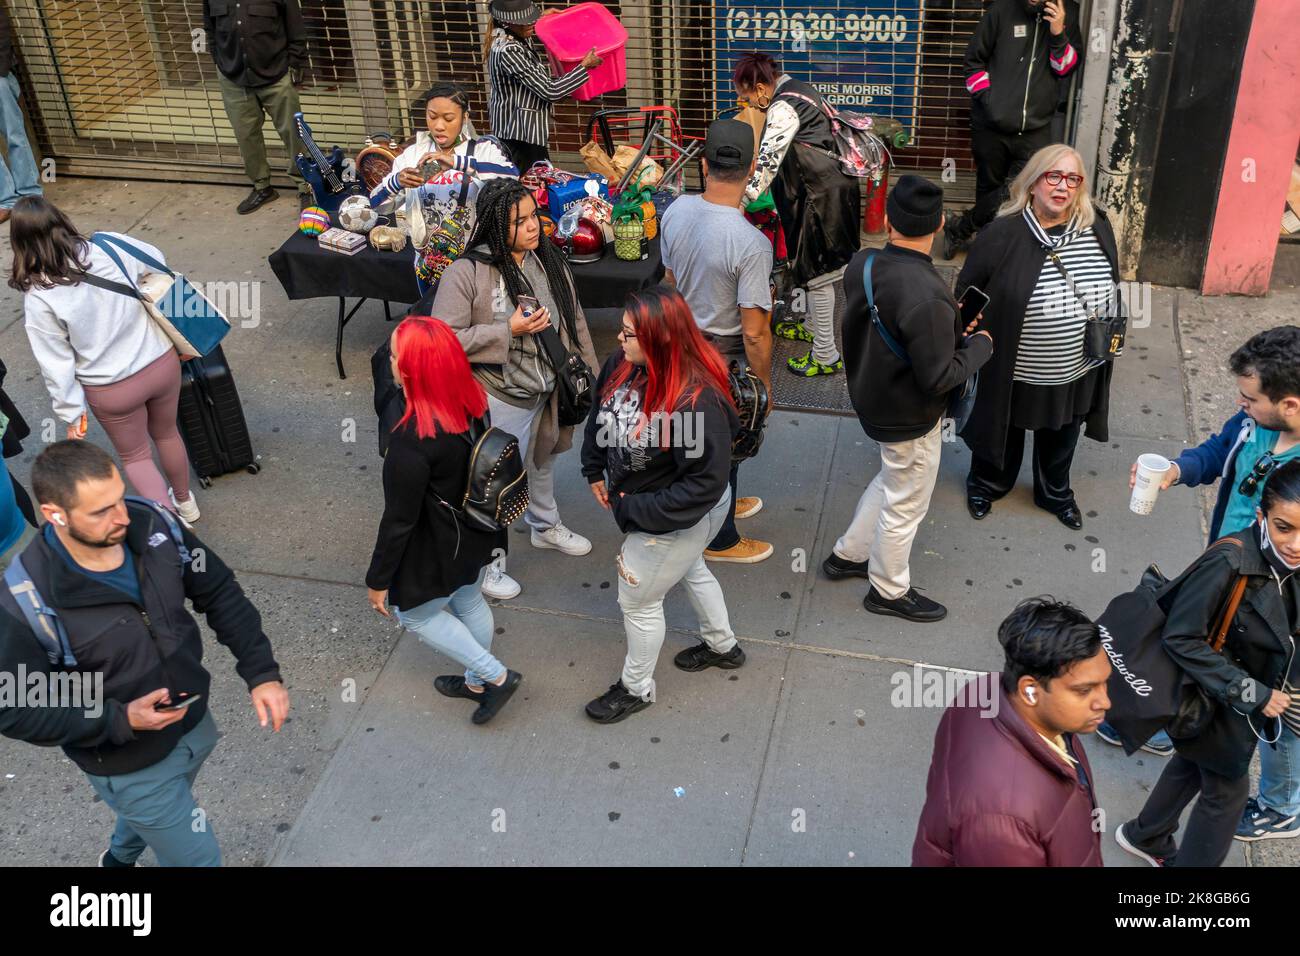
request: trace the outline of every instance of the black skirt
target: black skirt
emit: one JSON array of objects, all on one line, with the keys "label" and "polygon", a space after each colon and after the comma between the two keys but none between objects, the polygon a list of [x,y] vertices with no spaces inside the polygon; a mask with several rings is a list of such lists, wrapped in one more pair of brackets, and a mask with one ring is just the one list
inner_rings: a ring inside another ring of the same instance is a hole
[{"label": "black skirt", "polygon": [[1085,418],[1105,402],[1109,388],[1113,364],[1107,362],[1095,367],[1073,382],[1057,385],[1038,385],[1015,381],[1012,388],[1010,427],[1033,431],[1042,429],[1057,430]]}]

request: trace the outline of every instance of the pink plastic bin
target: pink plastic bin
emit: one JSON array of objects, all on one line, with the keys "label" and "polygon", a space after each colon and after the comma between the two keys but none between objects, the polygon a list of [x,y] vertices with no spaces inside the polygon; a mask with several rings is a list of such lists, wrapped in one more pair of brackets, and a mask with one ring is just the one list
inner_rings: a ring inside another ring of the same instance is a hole
[{"label": "pink plastic bin", "polygon": [[593,46],[604,62],[590,73],[588,81],[571,94],[576,101],[588,101],[604,93],[621,89],[626,86],[626,68],[625,51],[628,35],[620,21],[600,2],[585,2],[542,17],[536,24],[536,35],[547,50],[552,69],[557,77],[576,67]]}]

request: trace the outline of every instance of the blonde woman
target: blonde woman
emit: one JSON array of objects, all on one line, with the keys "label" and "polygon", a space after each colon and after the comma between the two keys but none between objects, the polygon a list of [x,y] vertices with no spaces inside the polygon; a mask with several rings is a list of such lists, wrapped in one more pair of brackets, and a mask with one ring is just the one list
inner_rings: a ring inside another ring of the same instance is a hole
[{"label": "blonde woman", "polygon": [[[988,516],[994,502],[1012,490],[1021,466],[1026,432],[1033,432],[1034,502],[1072,529],[1082,529],[1082,514],[1071,487],[1070,468],[1081,431],[1096,441],[1107,441],[1111,362],[1089,360],[1084,350],[1085,310],[1078,294],[1094,306],[1115,294],[1118,279],[1116,239],[1103,214],[1093,206],[1080,155],[1067,145],[1057,144],[1036,151],[1011,185],[1009,199],[974,242],[957,282],[957,294],[973,284],[990,296],[981,325],[1000,346],[981,371],[976,405],[962,436],[973,453],[967,484],[968,511],[977,520]],[[1050,256],[1053,252],[1071,278],[1068,283]]]}]

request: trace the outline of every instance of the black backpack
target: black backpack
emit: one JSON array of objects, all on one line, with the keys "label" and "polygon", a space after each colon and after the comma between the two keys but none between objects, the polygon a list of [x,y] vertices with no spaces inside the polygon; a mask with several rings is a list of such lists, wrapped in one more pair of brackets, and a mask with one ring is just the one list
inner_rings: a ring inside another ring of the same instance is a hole
[{"label": "black backpack", "polygon": [[520,454],[518,438],[481,420],[474,423],[464,437],[471,446],[467,474],[466,490],[458,506],[448,505],[471,528],[492,533],[503,530],[522,515],[529,505],[527,471]]}]

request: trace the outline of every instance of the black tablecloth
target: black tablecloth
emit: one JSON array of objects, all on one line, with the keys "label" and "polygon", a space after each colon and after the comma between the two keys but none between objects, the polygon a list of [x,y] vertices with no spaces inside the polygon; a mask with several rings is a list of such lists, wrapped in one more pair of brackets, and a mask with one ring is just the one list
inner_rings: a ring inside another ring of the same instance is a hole
[{"label": "black tablecloth", "polygon": [[[268,260],[290,300],[320,297],[360,297],[412,304],[420,298],[414,274],[413,252],[410,245],[398,252],[378,251],[369,246],[356,255],[350,256],[322,249],[315,237],[295,232]],[[626,262],[615,258],[611,242],[600,262],[571,265],[581,304],[586,308],[621,307],[628,292],[647,287],[659,281],[664,272],[657,237],[649,245],[649,255],[644,261]]]},{"label": "black tablecloth", "polygon": [[295,232],[268,260],[290,300],[324,297],[355,297],[413,304],[420,298],[414,272],[414,254],[410,245],[397,252],[379,251],[367,244],[361,252],[351,256],[321,248],[316,237]]}]

